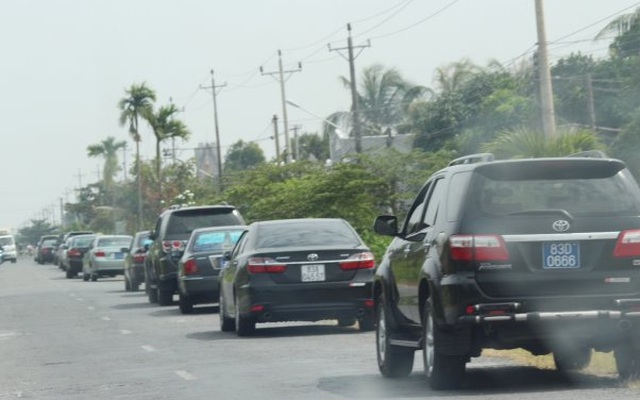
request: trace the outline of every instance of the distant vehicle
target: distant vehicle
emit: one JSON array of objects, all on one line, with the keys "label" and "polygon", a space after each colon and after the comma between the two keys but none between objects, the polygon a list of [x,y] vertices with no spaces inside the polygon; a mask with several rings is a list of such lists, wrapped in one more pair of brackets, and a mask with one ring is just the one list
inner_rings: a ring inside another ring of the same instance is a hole
[{"label": "distant vehicle", "polygon": [[179,309],[184,314],[192,313],[194,304],[215,303],[219,301],[219,276],[223,262],[222,258],[223,252],[231,250],[246,227],[242,226],[214,227],[203,228],[194,230],[178,263],[177,281],[179,294]]},{"label": "distant vehicle", "polygon": [[95,281],[102,276],[108,276],[113,277],[124,274],[124,259],[125,253],[122,248],[128,248],[133,237],[129,235],[99,235],[93,240],[83,258],[83,280],[88,280]]},{"label": "distant vehicle", "polygon": [[144,265],[147,249],[151,242],[149,238],[150,231],[146,230],[146,231],[137,232],[134,236],[129,246],[126,250],[124,265],[124,272],[125,290],[130,291],[137,291],[141,283],[144,282]]},{"label": "distant vehicle", "polygon": [[592,350],[608,352],[613,350],[619,375],[623,379],[640,376],[640,189],[624,163],[591,151],[566,157],[507,160],[494,160],[491,154],[473,155],[454,160],[445,168],[433,174],[417,194],[401,226],[396,216],[379,216],[374,223],[375,232],[394,237],[376,271],[373,293],[377,310],[376,350],[379,370],[385,377],[403,377],[413,369],[415,351],[421,349],[425,373],[432,389],[458,388],[463,382],[467,362],[487,348],[502,349],[523,348],[536,355],[552,354],[558,370],[577,370],[589,365]]},{"label": "distant vehicle", "polygon": [[2,246],[3,252],[3,261],[10,261],[13,263],[17,263],[17,250],[15,240],[13,235],[2,235],[0,238],[0,246]]},{"label": "distant vehicle", "polygon": [[172,207],[160,214],[150,236],[153,241],[149,249],[145,263],[145,287],[150,303],[157,303],[162,306],[172,305],[173,301],[173,296],[177,291],[177,263],[193,230],[204,227],[219,226],[228,226],[243,225],[244,221],[238,210],[234,207],[229,205],[212,205],[208,206],[186,207]]},{"label": "distant vehicle", "polygon": [[41,264],[53,262],[54,256],[54,252],[57,245],[57,239],[44,239],[38,247],[38,251],[36,257],[38,263]]},{"label": "distant vehicle", "polygon": [[326,319],[337,319],[339,326],[351,326],[358,320],[360,329],[364,331],[372,330],[374,323],[373,301],[371,292],[375,262],[373,254],[349,223],[341,219],[310,218],[253,222],[241,237],[231,253],[225,253],[225,264],[220,277],[220,301],[219,313],[222,332],[235,330],[239,336],[252,335],[257,323],[283,321],[316,321]]},{"label": "distant vehicle", "polygon": [[80,234],[68,238],[66,242],[66,250],[62,261],[64,270],[65,270],[67,279],[73,278],[83,270],[83,259],[91,244],[97,235],[93,234]]}]

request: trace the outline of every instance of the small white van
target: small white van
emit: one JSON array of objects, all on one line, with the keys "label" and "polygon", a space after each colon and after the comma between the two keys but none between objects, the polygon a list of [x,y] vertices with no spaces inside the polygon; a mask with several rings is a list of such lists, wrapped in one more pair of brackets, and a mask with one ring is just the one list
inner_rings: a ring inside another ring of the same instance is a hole
[{"label": "small white van", "polygon": [[0,235],[0,246],[2,246],[3,253],[3,257],[5,261],[10,261],[15,264],[17,260],[17,250],[15,240],[12,235]]}]

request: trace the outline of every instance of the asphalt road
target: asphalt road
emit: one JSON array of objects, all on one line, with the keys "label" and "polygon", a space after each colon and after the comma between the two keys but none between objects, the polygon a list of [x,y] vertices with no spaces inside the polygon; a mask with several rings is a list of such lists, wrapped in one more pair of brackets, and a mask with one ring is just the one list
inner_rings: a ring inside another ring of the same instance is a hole
[{"label": "asphalt road", "polygon": [[323,399],[415,399],[419,398],[474,399],[639,399],[640,390],[619,382],[612,376],[597,376],[579,373],[569,375],[517,365],[498,358],[480,358],[470,363],[465,384],[461,390],[448,392],[432,392],[423,378],[418,352],[414,372],[409,378],[397,380],[384,379],[378,372],[375,360],[374,333],[360,333],[355,327],[341,328],[330,322],[311,324],[259,324],[255,337],[243,338],[219,330],[217,306],[199,307],[193,315],[182,316],[176,306],[162,307],[149,304],[143,291],[135,293],[126,292],[121,277],[85,283],[80,279],[67,280],[57,266],[37,265],[32,260],[22,259],[16,264],[5,263],[0,266],[0,399]]}]

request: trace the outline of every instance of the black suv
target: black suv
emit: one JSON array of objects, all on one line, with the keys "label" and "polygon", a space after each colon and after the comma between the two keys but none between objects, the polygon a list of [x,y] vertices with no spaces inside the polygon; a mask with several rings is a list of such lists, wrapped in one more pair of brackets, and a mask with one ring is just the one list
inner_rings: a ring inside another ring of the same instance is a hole
[{"label": "black suv", "polygon": [[622,161],[608,158],[597,151],[564,157],[494,161],[491,154],[472,155],[455,160],[429,178],[416,197],[402,226],[394,216],[379,216],[373,226],[377,233],[395,237],[376,271],[374,290],[377,318],[376,344],[379,370],[386,377],[407,376],[412,370],[415,350],[422,349],[425,372],[433,389],[457,388],[463,381],[466,363],[485,348],[504,349],[523,348],[535,355],[552,354],[559,370],[578,370],[589,364],[592,350],[614,353],[620,378],[627,379],[640,375],[640,189]]},{"label": "black suv", "polygon": [[244,225],[244,220],[235,207],[228,205],[213,205],[209,206],[187,207],[172,207],[159,215],[156,224],[149,237],[153,242],[149,248],[145,262],[145,288],[150,303],[157,303],[162,306],[173,304],[173,296],[177,291],[177,264],[185,249],[186,244],[193,230],[199,228],[215,226],[223,226]]}]

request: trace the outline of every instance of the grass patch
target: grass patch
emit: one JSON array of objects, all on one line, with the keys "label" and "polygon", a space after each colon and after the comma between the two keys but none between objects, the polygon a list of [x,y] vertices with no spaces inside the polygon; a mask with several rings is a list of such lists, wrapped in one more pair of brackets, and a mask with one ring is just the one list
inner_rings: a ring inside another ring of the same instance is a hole
[{"label": "grass patch", "polygon": [[[535,356],[523,349],[507,350],[501,350],[485,349],[482,353],[483,356],[494,357],[499,357],[508,359],[520,364],[528,365],[543,369],[555,369],[555,366],[552,355]],[[590,363],[584,371],[590,373],[600,375],[613,375],[617,374],[615,362],[612,352],[604,353],[593,351]]]}]

